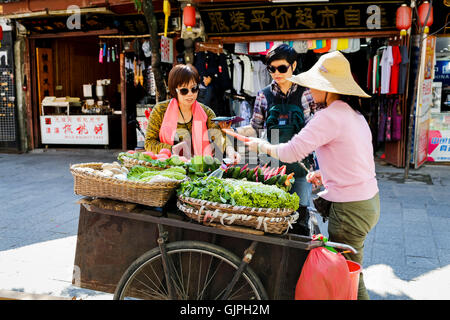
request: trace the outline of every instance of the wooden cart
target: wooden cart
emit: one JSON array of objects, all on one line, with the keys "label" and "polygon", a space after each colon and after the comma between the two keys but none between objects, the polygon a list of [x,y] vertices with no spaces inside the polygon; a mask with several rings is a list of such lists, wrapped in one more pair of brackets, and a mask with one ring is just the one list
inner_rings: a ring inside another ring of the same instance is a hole
[{"label": "wooden cart", "polygon": [[[208,287],[208,296],[204,288],[201,295],[193,298],[220,299],[229,298],[248,299],[293,299],[296,285],[309,250],[323,245],[322,241],[313,241],[310,237],[291,234],[281,236],[275,235],[260,235],[233,231],[202,225],[185,217],[183,213],[177,211],[173,201],[163,209],[138,206],[124,203],[114,202],[115,206],[107,208],[86,199],[80,202],[80,213],[73,283],[81,287],[111,293],[116,293],[115,298],[124,299],[126,289],[131,292],[130,279],[143,270],[147,262],[158,256],[161,266],[152,268],[162,270],[155,272],[163,275],[155,277],[164,290],[155,294],[154,298],[192,299],[191,291],[187,290],[177,294],[177,284],[171,285],[171,280],[184,283],[197,281],[224,287],[222,291],[217,288]],[[195,272],[189,273],[181,267],[181,272],[166,276],[179,265],[186,265],[187,254],[192,259],[194,250],[198,256],[194,264]],[[238,295],[232,291],[242,287],[249,286],[254,291],[248,296]],[[346,250],[355,250],[345,245],[327,242],[327,244]],[[203,260],[210,265],[214,265],[217,270],[202,269]],[[186,253],[180,253],[179,246],[192,248]],[[217,263],[216,259],[226,256],[222,252],[232,256]],[[213,272],[215,279],[208,279]],[[167,264],[167,255],[172,257]],[[226,265],[227,271],[221,267]],[[160,297],[162,291],[165,296]]]}]

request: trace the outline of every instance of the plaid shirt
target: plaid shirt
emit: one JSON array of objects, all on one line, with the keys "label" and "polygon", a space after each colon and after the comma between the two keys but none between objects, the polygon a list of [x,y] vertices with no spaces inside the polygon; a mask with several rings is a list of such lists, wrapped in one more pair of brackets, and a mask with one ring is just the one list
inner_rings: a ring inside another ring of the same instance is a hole
[{"label": "plaid shirt", "polygon": [[[266,97],[261,90],[257,95],[255,99],[253,115],[251,120],[251,124],[254,129],[258,131],[266,128],[266,124],[267,114],[269,108]],[[323,108],[325,106],[322,104],[315,104],[309,89],[307,89],[302,96],[302,106],[306,124],[315,112]],[[293,83],[286,94],[284,94],[278,84],[274,81],[272,81],[271,86],[271,90],[274,96],[278,96],[285,100],[288,97],[298,89],[299,85]]]}]

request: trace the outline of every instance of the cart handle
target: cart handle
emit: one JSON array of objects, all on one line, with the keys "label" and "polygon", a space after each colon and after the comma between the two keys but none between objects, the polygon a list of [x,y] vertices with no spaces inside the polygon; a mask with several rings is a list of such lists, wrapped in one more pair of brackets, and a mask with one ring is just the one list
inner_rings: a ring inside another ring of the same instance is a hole
[{"label": "cart handle", "polygon": [[356,254],[359,252],[351,246],[350,245],[334,242],[328,241],[324,244],[327,246],[328,246],[339,249],[346,251],[348,251],[354,254]]}]

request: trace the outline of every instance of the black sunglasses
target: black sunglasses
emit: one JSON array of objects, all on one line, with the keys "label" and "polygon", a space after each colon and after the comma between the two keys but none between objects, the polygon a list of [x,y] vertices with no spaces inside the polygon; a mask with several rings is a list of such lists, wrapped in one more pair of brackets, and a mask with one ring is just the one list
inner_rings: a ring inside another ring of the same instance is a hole
[{"label": "black sunglasses", "polygon": [[277,69],[279,73],[286,73],[289,69],[291,66],[292,65],[285,66],[287,65],[281,65],[277,67],[270,65],[268,65],[267,68],[270,73],[275,73],[275,72]]},{"label": "black sunglasses", "polygon": [[189,92],[190,91],[195,94],[196,93],[199,91],[199,87],[197,86],[192,87],[191,89],[185,88],[176,89],[177,92],[184,96],[185,94],[186,96]]}]

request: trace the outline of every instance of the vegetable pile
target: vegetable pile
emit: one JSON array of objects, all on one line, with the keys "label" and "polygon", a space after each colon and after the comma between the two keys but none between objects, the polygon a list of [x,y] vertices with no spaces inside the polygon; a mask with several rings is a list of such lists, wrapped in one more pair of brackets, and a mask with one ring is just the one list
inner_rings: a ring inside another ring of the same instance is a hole
[{"label": "vegetable pile", "polygon": [[100,170],[88,167],[75,167],[74,170],[97,175],[101,177],[119,179],[117,180],[129,181],[152,182],[152,183],[161,182],[178,181],[186,178],[186,170],[181,167],[173,167],[163,170],[159,170],[154,168],[136,165],[129,170],[126,167],[122,166],[117,162],[111,163],[103,163]]},{"label": "vegetable pile", "polygon": [[260,208],[285,208],[297,210],[299,206],[299,197],[296,193],[290,194],[273,185],[265,185],[260,183],[248,181],[231,179],[222,179],[211,177],[208,179],[205,177],[183,182],[178,190],[178,195],[215,202],[233,205]]},{"label": "vegetable pile", "polygon": [[127,175],[128,180],[144,182],[160,182],[170,180],[182,180],[186,178],[186,170],[181,167],[171,167],[167,169],[163,170],[159,170],[154,168],[136,165],[131,168]]},{"label": "vegetable pile", "polygon": [[248,168],[247,164],[242,167],[238,166],[234,166],[228,167],[224,173],[223,178],[244,179],[248,181],[261,182],[268,185],[275,185],[281,189],[285,191],[289,191],[294,183],[295,182],[294,173],[286,174],[286,166],[274,168],[269,167],[267,163],[263,167],[259,166],[259,165],[254,168]]},{"label": "vegetable pile", "polygon": [[127,158],[149,162],[152,166],[162,168],[166,168],[170,166],[182,166],[188,161],[185,157],[176,155],[172,155],[170,149],[161,149],[159,153],[155,155],[152,151],[139,152],[132,150],[126,152],[122,152],[118,154],[118,159],[122,164],[124,158]]}]

